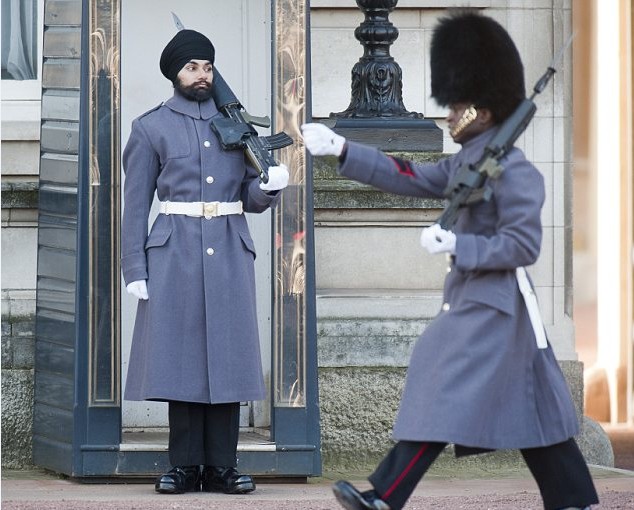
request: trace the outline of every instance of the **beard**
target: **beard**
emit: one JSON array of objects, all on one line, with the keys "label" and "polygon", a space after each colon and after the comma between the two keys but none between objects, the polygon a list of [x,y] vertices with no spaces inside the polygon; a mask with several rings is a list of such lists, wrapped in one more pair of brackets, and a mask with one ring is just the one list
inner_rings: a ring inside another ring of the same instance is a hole
[{"label": "beard", "polygon": [[[211,98],[212,92],[211,86],[208,81],[201,82],[197,82],[193,84],[188,86],[184,86],[181,81],[181,80],[177,78],[174,86],[183,96],[190,100],[195,101],[202,102],[207,100]],[[199,85],[204,82],[206,85],[204,88]]]}]

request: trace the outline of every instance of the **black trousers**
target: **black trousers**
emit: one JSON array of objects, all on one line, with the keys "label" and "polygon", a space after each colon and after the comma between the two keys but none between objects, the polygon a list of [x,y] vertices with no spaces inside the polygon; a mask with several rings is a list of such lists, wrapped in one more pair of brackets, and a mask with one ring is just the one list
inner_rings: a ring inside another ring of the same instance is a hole
[{"label": "black trousers", "polygon": [[[568,507],[583,507],[598,503],[598,497],[586,463],[575,441],[571,438],[565,442],[545,447],[525,449],[520,450],[523,457],[538,485],[546,510],[556,510]],[[369,478],[371,483],[378,494],[393,510],[401,510],[425,473],[444,449],[446,443],[400,441],[392,449]]]},{"label": "black trousers", "polygon": [[200,465],[224,467],[237,467],[237,448],[239,432],[239,425],[240,407],[239,403],[207,404],[173,401],[169,401],[169,458],[172,466],[185,466]]}]

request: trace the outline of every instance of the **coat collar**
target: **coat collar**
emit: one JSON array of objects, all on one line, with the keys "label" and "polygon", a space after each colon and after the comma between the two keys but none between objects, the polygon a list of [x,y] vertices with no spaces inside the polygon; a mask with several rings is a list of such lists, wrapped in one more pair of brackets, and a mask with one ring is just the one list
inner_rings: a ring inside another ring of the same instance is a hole
[{"label": "coat collar", "polygon": [[191,117],[197,119],[209,119],[218,113],[218,110],[212,97],[204,102],[199,102],[191,100],[183,96],[179,91],[175,89],[174,94],[170,99],[165,102],[165,105],[174,111]]},{"label": "coat collar", "polygon": [[479,151],[483,150],[486,145],[493,137],[497,131],[500,125],[496,125],[474,137],[466,142],[462,145],[462,149],[469,151]]}]

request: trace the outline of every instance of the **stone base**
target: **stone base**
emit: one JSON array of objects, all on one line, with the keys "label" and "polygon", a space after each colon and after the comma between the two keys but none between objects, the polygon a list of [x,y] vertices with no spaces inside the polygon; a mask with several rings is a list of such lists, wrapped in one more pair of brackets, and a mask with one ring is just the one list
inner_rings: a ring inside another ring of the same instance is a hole
[{"label": "stone base", "polygon": [[[392,427],[398,407],[405,377],[406,369],[393,367],[357,367],[319,369],[319,379],[322,438],[323,471],[345,471],[372,472],[394,443],[391,438]],[[450,444],[434,465],[434,469],[455,471],[471,470],[475,467],[483,470],[501,468],[519,468],[525,466],[518,450],[504,450],[460,458],[456,458]],[[614,456],[609,438],[598,424],[586,417],[582,417],[581,431],[576,440],[588,464],[614,467]],[[571,386],[576,386],[580,381],[569,381]]]},{"label": "stone base", "polygon": [[2,469],[26,469],[32,467],[33,393],[33,370],[10,370],[3,369],[1,376],[2,406]]},{"label": "stone base", "polygon": [[333,128],[335,132],[349,140],[366,144],[384,151],[416,151],[443,152],[443,132],[434,121],[417,118],[375,118],[338,118],[334,122],[331,118],[326,124]]}]

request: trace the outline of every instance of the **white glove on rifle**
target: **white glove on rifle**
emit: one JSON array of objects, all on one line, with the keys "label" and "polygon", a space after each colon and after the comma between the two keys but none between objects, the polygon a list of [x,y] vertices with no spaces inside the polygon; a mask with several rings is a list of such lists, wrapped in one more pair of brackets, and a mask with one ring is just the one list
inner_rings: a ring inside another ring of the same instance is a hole
[{"label": "white glove on rifle", "polygon": [[127,292],[135,297],[140,300],[148,300],[148,297],[146,280],[139,280],[129,283],[126,287]]},{"label": "white glove on rifle", "polygon": [[276,166],[272,166],[268,168],[268,179],[267,183],[260,182],[259,187],[265,191],[275,191],[283,189],[288,186],[289,177],[289,173],[286,165],[282,164]]},{"label": "white glove on rifle", "polygon": [[446,252],[451,254],[455,254],[456,242],[456,236],[453,232],[442,229],[439,224],[434,224],[431,226],[423,229],[422,232],[420,242],[423,248],[424,248],[431,254],[436,254]]},{"label": "white glove on rifle", "polygon": [[323,124],[317,123],[309,123],[301,126],[302,134],[305,146],[310,153],[315,156],[320,156],[333,155],[338,157],[341,155],[346,139],[333,131]]}]

